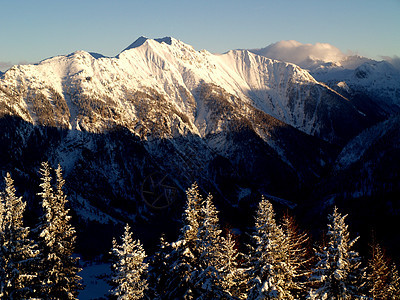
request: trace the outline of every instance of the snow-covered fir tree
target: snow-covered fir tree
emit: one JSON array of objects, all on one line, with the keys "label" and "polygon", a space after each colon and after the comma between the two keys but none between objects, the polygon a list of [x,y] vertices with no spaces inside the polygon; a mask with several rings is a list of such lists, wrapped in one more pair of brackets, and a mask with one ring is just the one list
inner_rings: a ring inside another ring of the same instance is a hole
[{"label": "snow-covered fir tree", "polygon": [[218,211],[214,205],[210,194],[205,200],[200,194],[198,186],[195,182],[187,191],[187,200],[183,217],[183,224],[180,236],[176,242],[169,244],[162,239],[160,249],[152,258],[150,280],[151,286],[157,291],[152,293],[158,299],[236,299],[245,298],[246,282],[244,278],[244,270],[238,268],[237,261],[238,252],[235,248],[235,243],[230,235],[226,239],[222,237],[219,225]]},{"label": "snow-covered fir tree", "polygon": [[39,226],[40,233],[41,263],[41,276],[43,297],[47,299],[77,299],[78,292],[81,287],[81,277],[76,274],[81,270],[78,266],[78,258],[73,256],[76,237],[76,232],[74,228],[71,224],[71,218],[69,211],[66,207],[68,201],[63,189],[65,182],[62,176],[62,170],[59,164],[56,170],[56,191],[54,192],[51,182],[51,169],[48,163],[44,162],[40,171],[42,176],[40,186],[43,190],[39,194],[42,199],[42,206],[44,211],[44,215]]},{"label": "snow-covered fir tree", "polygon": [[22,201],[22,197],[17,197],[12,178],[8,172],[5,178],[6,185],[4,194],[1,198],[0,213],[1,228],[0,235],[0,299],[26,299],[36,297],[38,292],[37,271],[36,266],[39,264],[36,258],[38,254],[37,246],[29,238],[29,228],[23,226],[23,215],[26,207],[26,203]]},{"label": "snow-covered fir tree", "polygon": [[193,284],[192,277],[198,269],[198,263],[199,253],[198,249],[197,236],[202,219],[201,210],[204,200],[199,191],[199,188],[196,182],[186,191],[187,199],[183,216],[183,224],[180,235],[177,241],[171,244],[172,250],[170,255],[171,261],[171,265],[170,276],[166,284],[166,291],[165,295],[166,299],[193,299],[194,286]]},{"label": "snow-covered fir tree", "polygon": [[287,214],[285,214],[282,219],[282,229],[285,236],[287,251],[287,262],[291,269],[292,273],[288,273],[287,283],[292,285],[287,287],[291,292],[293,296],[297,299],[305,298],[308,292],[309,287],[308,287],[311,263],[311,254],[309,248],[309,237],[306,233],[301,231],[296,223],[294,217]]},{"label": "snow-covered fir tree", "polygon": [[213,197],[209,194],[203,203],[200,212],[200,223],[198,228],[196,244],[196,251],[198,254],[198,260],[197,269],[194,276],[191,279],[196,299],[220,299],[224,297],[224,292],[222,288],[222,278],[218,270],[218,264],[220,257],[220,249],[221,231],[219,227],[219,223],[218,212],[212,201]]},{"label": "snow-covered fir tree", "polygon": [[113,273],[112,279],[116,287],[111,290],[111,294],[119,300],[128,300],[141,299],[144,297],[144,293],[148,286],[147,281],[147,274],[148,264],[144,262],[146,255],[142,245],[139,240],[132,240],[132,233],[128,224],[126,224],[123,236],[122,237],[122,244],[119,246],[114,238],[111,253],[115,261],[112,267]]},{"label": "snow-covered fir tree", "polygon": [[262,197],[257,210],[255,221],[255,230],[252,236],[253,244],[249,252],[249,268],[248,272],[249,280],[249,288],[248,299],[294,299],[288,287],[292,286],[291,282],[287,282],[293,277],[293,271],[288,263],[288,254],[285,237],[281,227],[276,224],[275,215],[272,205],[269,201]]},{"label": "snow-covered fir tree", "polygon": [[322,248],[322,251],[317,252],[317,261],[316,266],[313,270],[312,280],[316,283],[317,288],[310,291],[310,299],[352,299],[360,296],[362,288],[364,284],[364,271],[361,267],[361,261],[358,252],[351,250],[358,238],[351,240],[347,225],[345,223],[346,215],[342,216],[335,206],[333,214],[328,216],[329,221],[327,234],[328,238],[328,244]]}]

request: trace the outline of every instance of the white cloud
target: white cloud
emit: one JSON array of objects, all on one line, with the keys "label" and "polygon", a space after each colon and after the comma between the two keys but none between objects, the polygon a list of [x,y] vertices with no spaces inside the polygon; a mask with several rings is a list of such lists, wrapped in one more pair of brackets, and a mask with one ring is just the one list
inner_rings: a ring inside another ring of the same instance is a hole
[{"label": "white cloud", "polygon": [[288,62],[294,63],[301,66],[302,65],[308,64],[310,59],[325,62],[338,62],[347,56],[340,50],[336,47],[332,45],[327,43],[305,44],[292,40],[282,41],[270,45],[265,48],[252,50],[251,51],[257,54],[265,56],[269,58],[275,59]]}]

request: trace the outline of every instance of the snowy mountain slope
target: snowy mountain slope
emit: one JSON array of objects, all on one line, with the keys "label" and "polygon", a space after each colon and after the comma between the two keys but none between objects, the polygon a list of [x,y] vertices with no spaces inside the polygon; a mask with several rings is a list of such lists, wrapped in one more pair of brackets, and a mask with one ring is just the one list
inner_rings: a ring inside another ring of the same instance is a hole
[{"label": "snowy mountain slope", "polygon": [[393,112],[398,112],[400,108],[400,71],[387,62],[383,61],[379,62],[375,61],[369,61],[360,65],[353,69],[339,68],[333,68],[330,70],[317,70],[312,73],[317,79],[333,87],[336,85],[340,88],[345,84],[349,88],[351,93],[364,93],[374,100],[381,108],[381,109],[389,114]]},{"label": "snowy mountain slope", "polygon": [[334,46],[324,43],[318,43],[314,45],[308,44],[304,44],[294,41],[282,41],[263,48],[248,50],[256,54],[273,59],[294,63],[304,69],[309,71],[312,76],[317,80],[325,83],[332,88],[342,93],[348,92],[350,100],[352,95],[364,94],[377,104],[379,109],[386,114],[390,114],[394,111],[398,111],[400,106],[400,70],[393,64],[388,61],[377,61],[364,57],[356,55],[346,55]]},{"label": "snowy mountain slope", "polygon": [[[233,51],[224,55],[213,55],[205,51],[198,52],[182,42],[168,38],[160,40],[141,39],[113,59],[80,51],[64,56],[53,57],[38,64],[13,67],[0,79],[0,155],[0,172],[14,169],[13,176],[20,182],[29,177],[31,183],[25,186],[23,191],[31,207],[35,205],[35,181],[39,182],[37,171],[41,161],[47,160],[53,165],[60,163],[64,170],[72,206],[81,224],[94,223],[103,226],[118,221],[146,221],[151,215],[140,194],[141,187],[147,177],[155,172],[168,175],[181,192],[196,181],[220,199],[220,204],[230,207],[241,205],[238,196],[244,188],[257,198],[261,192],[295,201],[301,191],[313,185],[331,162],[338,150],[336,146],[322,140],[318,136],[331,141],[344,141],[351,135],[343,130],[349,123],[352,130],[362,127],[361,116],[342,96],[315,81],[308,73],[291,64],[277,62],[243,51]],[[274,114],[303,128],[306,133],[274,117]],[[89,248],[93,237],[82,234],[86,238],[80,243]],[[174,209],[180,208],[182,202],[178,201]],[[336,118],[339,113],[344,119]]]},{"label": "snowy mountain slope", "polygon": [[[206,51],[195,51],[192,47],[172,38],[153,40],[141,37],[115,58],[95,57],[85,51],[78,51],[67,56],[60,56],[45,60],[37,65],[29,65],[14,67],[7,71],[0,83],[1,87],[8,92],[13,92],[18,100],[13,106],[30,113],[24,115],[24,120],[35,123],[46,124],[43,113],[36,108],[48,101],[54,114],[53,121],[58,126],[100,132],[116,125],[121,125],[140,135],[136,127],[140,125],[138,93],[158,94],[165,98],[165,102],[161,104],[165,109],[175,111],[176,115],[171,122],[180,122],[179,133],[190,132],[203,136],[207,121],[197,108],[201,106],[193,93],[202,83],[213,84],[220,87],[240,100],[243,109],[247,109],[249,105],[261,110],[284,122],[297,128],[308,134],[315,135],[329,141],[340,141],[359,131],[365,119],[346,99],[324,85],[319,83],[307,72],[294,65],[264,58],[245,51],[232,51],[222,55],[213,55]],[[352,120],[354,131],[344,135],[340,124],[335,124],[335,117],[339,110],[344,119]],[[58,113],[68,108],[68,117]],[[183,122],[181,116],[188,122]]]},{"label": "snowy mountain slope", "polygon": [[[347,197],[371,178],[383,174],[391,154],[397,155],[395,130],[371,128],[370,135],[366,129],[381,119],[382,102],[357,95],[349,80],[337,83],[333,75],[335,70],[351,79],[355,71],[324,63],[318,74],[325,75],[326,83],[319,82],[307,71],[293,64],[270,59],[244,50],[215,55],[205,51],[196,51],[190,46],[171,38],[153,40],[141,37],[117,56],[112,58],[83,51],[47,59],[38,64],[11,67],[0,79],[0,173],[11,171],[34,213],[37,203],[38,169],[42,161],[47,160],[54,166],[59,162],[65,171],[67,193],[81,229],[80,251],[95,253],[111,240],[112,223],[133,221],[144,228],[149,224],[161,224],[159,230],[171,227],[171,215],[151,211],[144,202],[140,191],[148,175],[156,173],[169,176],[181,194],[168,212],[180,213],[186,188],[196,180],[205,191],[214,194],[218,205],[241,212],[249,212],[262,193],[298,204],[308,201],[314,190],[318,192],[319,203],[332,194],[341,193]],[[371,69],[358,68],[358,81],[367,80],[373,86],[377,70],[383,73],[387,66],[379,65]],[[397,183],[397,173],[391,170],[377,188],[385,191],[387,183]],[[374,163],[383,161],[376,152],[386,154],[383,168],[372,168]],[[386,93],[396,94],[395,83],[392,90],[388,85]],[[381,150],[387,143],[394,152]],[[339,152],[337,167],[333,168]],[[166,220],[165,226],[159,219]]]},{"label": "snowy mountain slope", "polygon": [[[114,222],[134,222],[145,228],[144,233],[154,229],[155,235],[147,234],[140,239],[145,241],[174,226],[171,222],[175,213],[180,214],[184,201],[184,190],[195,181],[208,192],[212,193],[221,206],[249,211],[254,199],[259,199],[261,192],[297,202],[302,189],[312,186],[324,171],[324,166],[332,164],[333,152],[330,145],[314,137],[305,134],[259,110],[244,118],[228,100],[230,96],[216,87],[204,85],[198,92],[204,100],[204,113],[209,116],[210,124],[204,138],[192,133],[166,138],[157,134],[168,127],[159,127],[150,132],[147,139],[140,138],[124,127],[115,128],[100,134],[80,130],[33,124],[8,115],[0,118],[0,173],[4,174],[10,170],[20,193],[28,203],[30,212],[36,213],[38,202],[36,196],[40,181],[38,170],[42,161],[49,161],[53,167],[60,163],[65,173],[66,187],[74,217],[80,228],[79,252],[90,255],[105,253],[112,238]],[[172,179],[179,192],[176,200],[170,210],[164,210],[157,214],[145,205],[140,191],[147,177],[155,172]],[[244,188],[250,193],[245,199],[237,199]]]}]

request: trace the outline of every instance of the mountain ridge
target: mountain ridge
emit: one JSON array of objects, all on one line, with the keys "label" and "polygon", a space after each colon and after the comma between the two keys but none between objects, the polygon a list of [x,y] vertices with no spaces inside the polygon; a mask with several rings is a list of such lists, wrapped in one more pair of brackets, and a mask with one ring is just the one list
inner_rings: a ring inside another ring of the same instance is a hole
[{"label": "mountain ridge", "polygon": [[[352,94],[357,94],[362,93],[373,100],[382,112],[389,114],[393,111],[399,112],[400,102],[400,71],[395,62],[388,60],[378,61],[357,55],[351,54],[345,54],[335,47],[329,44],[324,43],[308,44],[303,44],[296,41],[282,41],[263,48],[248,50],[259,55],[275,59],[292,62],[304,69],[308,70],[315,79],[326,84],[341,93],[346,91]],[[346,85],[345,91],[339,86]]]},{"label": "mountain ridge", "polygon": [[[181,207],[184,190],[195,181],[217,199],[217,204],[233,211],[250,212],[261,193],[290,201],[299,210],[318,195],[317,207],[325,207],[326,199],[338,199],[357,196],[346,179],[359,176],[354,166],[359,166],[363,177],[370,170],[380,175],[381,170],[368,168],[358,156],[365,157],[370,165],[381,158],[370,153],[380,148],[383,139],[376,139],[365,152],[357,141],[357,136],[369,136],[368,127],[375,137],[380,131],[386,140],[391,138],[392,127],[384,125],[385,119],[395,114],[390,105],[383,109],[382,101],[345,81],[320,82],[308,71],[292,63],[284,62],[257,55],[247,50],[233,50],[223,54],[212,54],[205,50],[197,51],[191,46],[172,38],[154,39],[142,38],[114,58],[82,51],[54,57],[33,65],[14,66],[0,77],[0,161],[0,172],[12,171],[17,180],[39,181],[37,172],[41,162],[47,160],[53,165],[60,163],[64,169],[71,205],[83,227],[88,223],[104,226],[117,222],[151,223],[158,215],[145,203],[141,190],[147,178],[153,173],[168,177],[180,193],[169,211],[178,212]],[[30,207],[35,207],[35,191],[32,183],[23,188]],[[377,77],[383,65],[368,71],[371,78]],[[396,153],[396,143],[389,143],[388,153]],[[351,164],[344,166],[344,157],[351,157]],[[231,221],[238,226],[244,225],[240,219]],[[360,178],[356,183],[360,186],[365,178]],[[165,213],[165,219],[174,217]],[[345,192],[339,189],[346,185]],[[379,187],[386,187],[383,181]]]},{"label": "mountain ridge", "polygon": [[[271,60],[252,54],[246,50],[236,50],[220,55],[214,55],[204,50],[196,52],[192,46],[171,38],[154,40],[142,37],[133,43],[135,47],[129,47],[114,58],[99,57],[95,59],[89,52],[77,51],[67,56],[59,56],[43,61],[39,64],[14,67],[7,71],[1,83],[3,87],[18,90],[28,89],[46,91],[52,89],[68,102],[75,89],[90,97],[112,98],[117,106],[125,105],[127,118],[134,118],[134,109],[124,102],[128,94],[140,89],[154,89],[168,99],[176,110],[188,116],[190,122],[195,123],[193,112],[184,100],[181,94],[189,95],[202,83],[215,84],[241,100],[308,134],[317,135],[329,125],[323,125],[325,114],[319,118],[314,112],[303,113],[308,105],[301,99],[311,93],[320,93],[322,97],[346,107],[343,111],[353,114],[353,119],[363,119],[362,115],[357,116],[358,110],[350,104],[341,103],[344,97],[325,85],[318,82],[306,71],[293,64]],[[328,141],[335,133],[329,132],[322,137]],[[313,110],[318,109],[318,103],[314,103],[309,109]],[[21,103],[21,107],[27,106]]]}]

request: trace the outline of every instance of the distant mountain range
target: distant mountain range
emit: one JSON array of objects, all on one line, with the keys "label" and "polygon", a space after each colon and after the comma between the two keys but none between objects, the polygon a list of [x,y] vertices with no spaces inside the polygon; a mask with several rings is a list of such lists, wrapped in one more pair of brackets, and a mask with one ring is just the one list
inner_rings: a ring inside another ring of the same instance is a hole
[{"label": "distant mountain range", "polygon": [[[151,221],[155,213],[144,202],[143,185],[150,174],[168,175],[171,182],[181,193],[172,209],[179,210],[182,204],[183,191],[194,181],[215,195],[220,205],[236,209],[250,209],[259,199],[261,193],[296,204],[300,210],[310,205],[319,210],[334,203],[348,203],[349,199],[372,199],[400,194],[398,172],[400,160],[390,158],[398,154],[398,114],[400,106],[400,71],[387,62],[379,62],[357,56],[347,56],[333,62],[310,57],[294,63],[277,60],[269,54],[280,53],[270,48],[255,50],[233,50],[223,54],[211,54],[205,50],[199,51],[175,38],[150,39],[141,37],[115,57],[108,57],[83,51],[44,60],[38,64],[14,66],[0,76],[0,171],[11,171],[34,210],[39,163],[48,159],[53,166],[59,162],[64,169],[71,205],[80,222],[102,224],[131,220],[143,224]],[[383,205],[383,215],[397,216],[399,203],[391,201],[391,206]]]}]

